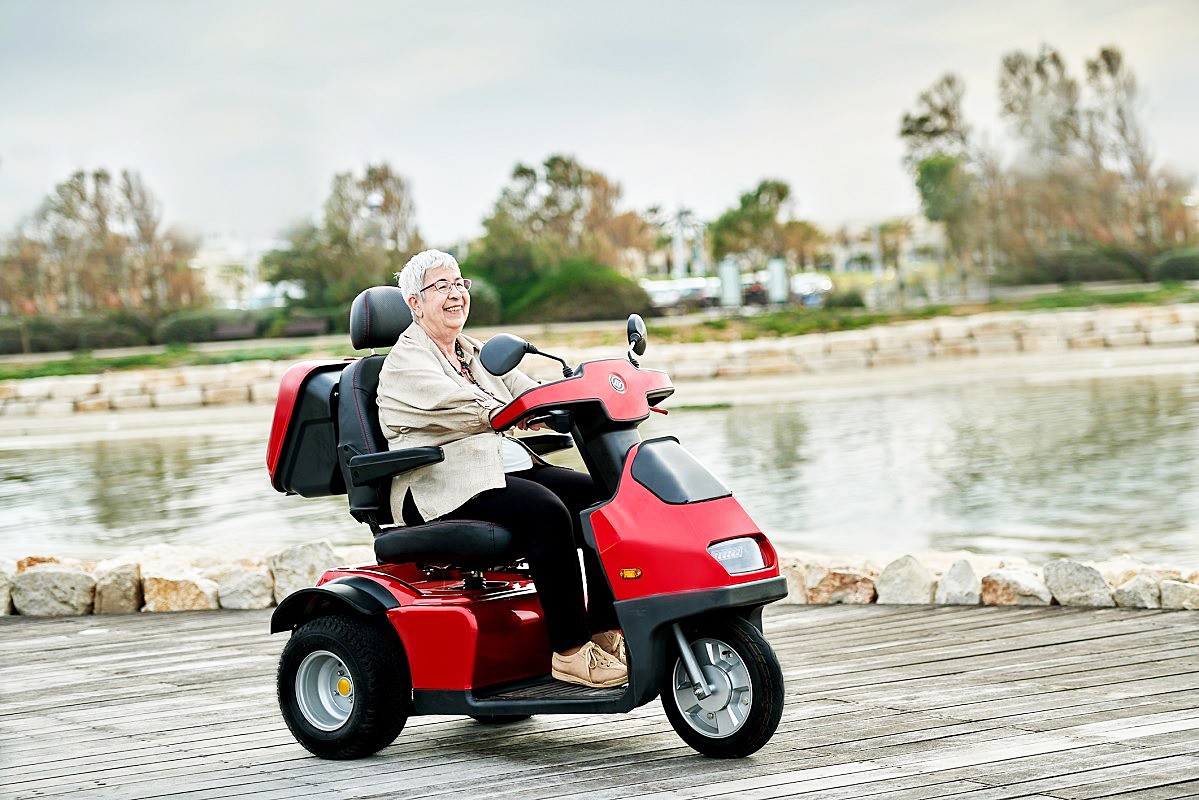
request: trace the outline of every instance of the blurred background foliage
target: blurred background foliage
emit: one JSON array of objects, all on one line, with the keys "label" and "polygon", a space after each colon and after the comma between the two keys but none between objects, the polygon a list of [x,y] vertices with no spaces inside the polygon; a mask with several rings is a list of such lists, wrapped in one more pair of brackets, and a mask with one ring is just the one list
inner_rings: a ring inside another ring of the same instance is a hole
[{"label": "blurred background foliage", "polygon": [[[475,324],[575,321],[616,318],[655,310],[640,278],[650,271],[678,276],[679,240],[684,231],[705,271],[728,259],[751,277],[779,258],[790,275],[834,268],[833,250],[857,243],[859,254],[837,267],[847,273],[819,302],[829,310],[865,307],[870,288],[861,273],[886,268],[898,273],[898,308],[912,298],[932,296],[919,280],[945,281],[965,294],[969,285],[1075,284],[1093,281],[1199,281],[1199,255],[1194,228],[1194,178],[1157,166],[1139,111],[1143,101],[1135,75],[1118,48],[1104,47],[1075,75],[1057,51],[1045,45],[1037,53],[1011,51],[998,68],[1003,135],[979,131],[963,116],[966,85],[951,72],[920,93],[897,130],[926,223],[940,231],[940,249],[921,255],[937,264],[937,276],[903,278],[901,261],[912,252],[913,219],[884,220],[871,227],[873,256],[862,256],[862,233],[824,229],[796,215],[798,201],[786,181],[763,177],[713,220],[697,220],[688,209],[627,208],[619,182],[568,154],[552,154],[539,164],[516,164],[482,224],[482,236],[450,246],[474,283],[471,316]],[[177,229],[164,226],[159,203],[136,170],[79,172],[57,185],[18,228],[0,241],[0,353],[76,350],[344,332],[349,302],[366,286],[390,283],[411,255],[429,246],[420,235],[410,186],[398,169],[385,162],[333,176],[324,207],[283,234],[281,244],[261,258],[260,278],[288,290],[283,306],[242,310],[214,308],[193,265],[198,243]],[[779,316],[773,328],[806,329]],[[763,295],[762,287],[747,282],[747,299]]]}]

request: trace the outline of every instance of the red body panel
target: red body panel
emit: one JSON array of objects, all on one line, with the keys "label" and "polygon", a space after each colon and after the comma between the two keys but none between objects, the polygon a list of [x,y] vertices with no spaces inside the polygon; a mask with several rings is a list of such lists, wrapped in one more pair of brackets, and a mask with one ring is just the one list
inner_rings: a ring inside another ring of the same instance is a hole
[{"label": "red body panel", "polygon": [[653,394],[665,396],[674,391],[668,375],[662,371],[638,369],[625,359],[606,359],[584,363],[581,368],[581,374],[531,389],[523,393],[498,413],[491,424],[499,431],[538,410],[553,407],[558,408],[581,401],[596,400],[603,404],[610,419],[617,421],[634,421],[648,418],[650,405],[647,395]]},{"label": "red body panel", "polygon": [[387,612],[388,619],[398,633],[407,656],[414,689],[465,690],[544,675],[552,655],[535,589],[525,576],[488,573],[489,578],[509,581],[508,588],[468,591],[461,589],[461,580],[427,580],[413,565],[385,565],[377,567],[345,568],[325,572],[318,585],[343,576],[353,575],[367,578],[385,587],[401,605]]},{"label": "red body panel", "polygon": [[[589,517],[598,551],[617,600],[625,600],[651,595],[722,587],[779,576],[777,556],[772,546],[740,504],[732,496],[688,504],[667,504],[633,479],[630,473],[638,445],[630,451],[617,493],[611,501],[592,512]],[[732,576],[705,549],[713,542],[751,535],[762,549],[765,568]],[[639,577],[632,579],[621,578],[621,570],[640,570]]]},{"label": "red body panel", "polygon": [[277,490],[282,491],[275,478],[279,460],[292,418],[296,403],[305,381],[313,372],[332,365],[345,366],[347,360],[313,360],[296,363],[287,370],[281,379],[268,443],[267,466],[272,482]]}]

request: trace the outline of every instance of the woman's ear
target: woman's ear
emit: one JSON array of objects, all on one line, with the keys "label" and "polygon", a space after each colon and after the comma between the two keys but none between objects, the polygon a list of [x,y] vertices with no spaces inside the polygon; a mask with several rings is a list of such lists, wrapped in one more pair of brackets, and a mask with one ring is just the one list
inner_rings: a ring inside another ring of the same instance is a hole
[{"label": "woman's ear", "polygon": [[405,299],[411,311],[414,318],[418,318],[420,315],[416,313],[419,309],[420,304],[418,298],[414,295],[410,295]]}]

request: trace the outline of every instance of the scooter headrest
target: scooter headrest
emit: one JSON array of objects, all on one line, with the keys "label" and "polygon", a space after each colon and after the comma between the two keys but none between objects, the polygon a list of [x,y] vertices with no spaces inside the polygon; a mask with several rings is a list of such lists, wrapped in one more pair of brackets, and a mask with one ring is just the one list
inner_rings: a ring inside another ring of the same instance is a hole
[{"label": "scooter headrest", "polygon": [[413,319],[402,292],[397,286],[375,286],[362,291],[353,301],[350,312],[349,331],[353,349],[363,349],[393,346]]}]

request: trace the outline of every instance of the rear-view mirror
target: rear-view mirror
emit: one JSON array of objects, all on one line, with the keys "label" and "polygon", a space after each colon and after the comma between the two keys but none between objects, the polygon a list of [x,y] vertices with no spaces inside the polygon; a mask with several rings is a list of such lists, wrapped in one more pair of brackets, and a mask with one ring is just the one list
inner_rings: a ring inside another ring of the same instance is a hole
[{"label": "rear-view mirror", "polygon": [[647,328],[641,316],[637,314],[633,314],[629,316],[627,324],[627,333],[630,346],[636,355],[643,355],[646,349],[647,343]]},{"label": "rear-view mirror", "polygon": [[518,366],[525,354],[532,351],[531,345],[526,341],[514,335],[506,333],[501,333],[494,336],[485,343],[480,352],[480,361],[485,369],[490,373],[497,376],[504,375]]}]

